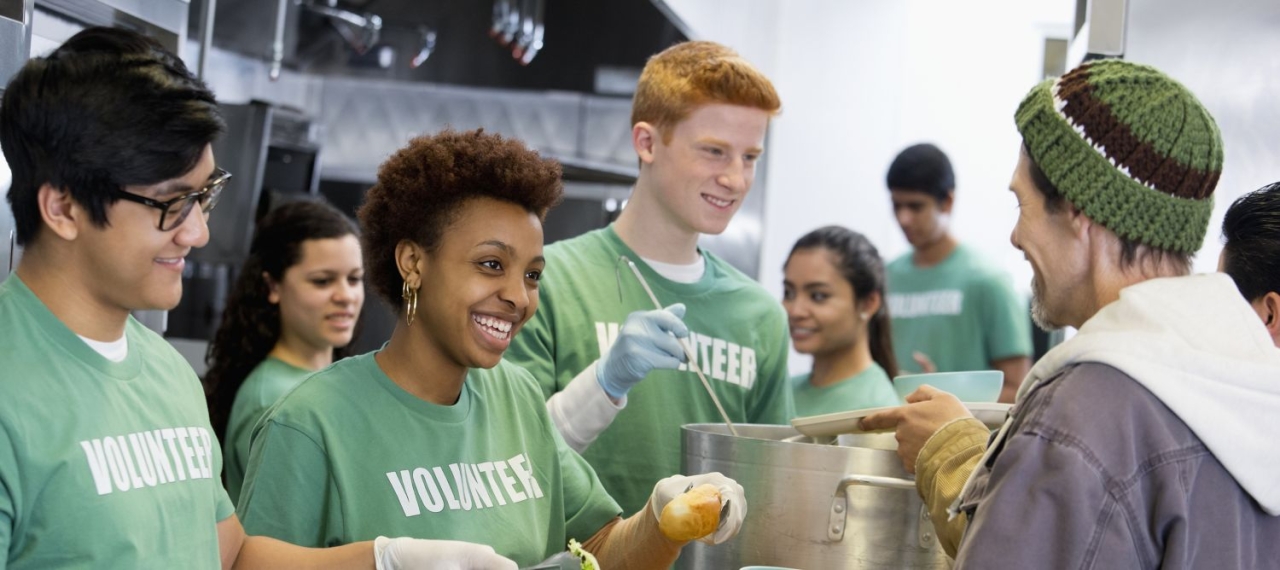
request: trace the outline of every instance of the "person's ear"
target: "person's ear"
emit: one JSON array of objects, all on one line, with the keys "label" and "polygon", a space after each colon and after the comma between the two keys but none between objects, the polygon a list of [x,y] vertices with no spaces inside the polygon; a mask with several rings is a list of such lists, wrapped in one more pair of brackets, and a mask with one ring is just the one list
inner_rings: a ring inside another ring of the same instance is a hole
[{"label": "person's ear", "polygon": [[866,315],[865,321],[869,321],[879,310],[882,304],[882,297],[878,291],[872,291],[859,303],[858,309],[859,315]]},{"label": "person's ear", "polygon": [[52,233],[67,241],[72,241],[77,237],[81,227],[81,222],[88,221],[88,212],[80,207],[68,191],[56,188],[46,182],[37,190],[37,203],[43,223],[47,226]]},{"label": "person's ear", "polygon": [[425,271],[425,266],[427,258],[424,248],[417,243],[410,240],[402,240],[396,245],[395,254],[397,267],[404,282],[408,284],[410,288],[417,289],[420,285],[421,276]]},{"label": "person's ear", "polygon": [[955,208],[956,202],[956,190],[947,190],[947,196],[940,199],[936,199],[938,202],[938,211],[943,214],[950,214],[952,208]]},{"label": "person's ear", "polygon": [[268,302],[271,304],[278,304],[280,301],[280,285],[266,271],[262,271],[262,278],[267,285],[268,293]]},{"label": "person's ear", "polygon": [[[1074,204],[1066,201],[1062,213],[1067,216],[1067,222],[1072,233],[1077,237],[1082,239],[1088,236],[1090,230],[1094,228],[1095,224],[1092,219]],[[1097,229],[1104,229],[1101,225]]]},{"label": "person's ear", "polygon": [[1280,346],[1280,292],[1272,292],[1267,293],[1253,302],[1255,309],[1273,340]]},{"label": "person's ear", "polygon": [[657,144],[659,144],[661,135],[658,131],[657,127],[647,122],[642,121],[635,124],[632,131],[632,140],[634,149],[642,164],[651,164],[654,159],[655,151]]},{"label": "person's ear", "polygon": [[954,198],[955,194],[954,190],[948,190],[945,197],[938,200],[939,211],[944,214],[950,214],[954,205]]}]

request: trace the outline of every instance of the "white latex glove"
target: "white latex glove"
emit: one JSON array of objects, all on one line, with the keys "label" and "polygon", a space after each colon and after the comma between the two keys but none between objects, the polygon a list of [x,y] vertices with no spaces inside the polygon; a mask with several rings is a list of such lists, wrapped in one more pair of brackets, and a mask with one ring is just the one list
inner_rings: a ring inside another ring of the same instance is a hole
[{"label": "white latex glove", "polygon": [[716,531],[698,541],[713,545],[723,543],[737,534],[747,513],[747,505],[743,488],[736,481],[717,472],[691,476],[676,475],[660,480],[655,486],[650,503],[655,520],[660,519],[663,508],[672,500],[693,487],[705,484],[709,484],[716,487],[720,494],[722,507],[727,504],[728,508],[722,516]]},{"label": "white latex glove", "polygon": [[380,536],[374,540],[374,554],[376,570],[409,570],[420,569],[443,570],[518,570],[518,564],[497,554],[491,546],[460,541],[415,539],[407,537],[389,538]]}]

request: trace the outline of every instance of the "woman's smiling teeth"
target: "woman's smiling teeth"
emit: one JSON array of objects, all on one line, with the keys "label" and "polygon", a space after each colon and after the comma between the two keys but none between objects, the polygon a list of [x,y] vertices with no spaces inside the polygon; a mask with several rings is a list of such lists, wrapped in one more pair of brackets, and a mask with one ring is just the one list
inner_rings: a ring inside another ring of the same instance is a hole
[{"label": "woman's smiling teeth", "polygon": [[733,200],[723,200],[707,194],[702,194],[702,198],[714,206],[721,208],[725,208],[729,206],[733,203]]},{"label": "woman's smiling teeth", "polygon": [[514,323],[505,320],[478,314],[473,314],[473,321],[480,325],[484,331],[498,339],[506,340],[509,336]]}]

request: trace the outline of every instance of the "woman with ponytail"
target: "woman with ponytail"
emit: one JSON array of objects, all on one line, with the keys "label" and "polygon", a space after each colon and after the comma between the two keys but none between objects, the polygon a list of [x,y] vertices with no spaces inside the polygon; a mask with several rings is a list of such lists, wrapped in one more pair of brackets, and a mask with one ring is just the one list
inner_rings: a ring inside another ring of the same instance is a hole
[{"label": "woman with ponytail", "polygon": [[288,203],[270,212],[258,225],[248,256],[230,295],[221,325],[205,357],[210,366],[205,378],[212,425],[223,446],[227,490],[233,502],[237,501],[248,462],[251,431],[261,416],[279,399],[312,373],[345,356],[344,349],[351,341],[364,298],[362,257],[355,224],[334,207],[321,202],[303,201]]},{"label": "woman with ponytail", "polygon": [[797,416],[808,416],[850,410],[902,404],[889,380],[899,373],[892,346],[888,309],[884,302],[885,290],[884,264],[875,247],[861,234],[839,226],[826,226],[813,231],[797,240],[784,266],[784,306],[788,315],[791,336],[796,352],[813,355],[812,371],[792,379]]}]

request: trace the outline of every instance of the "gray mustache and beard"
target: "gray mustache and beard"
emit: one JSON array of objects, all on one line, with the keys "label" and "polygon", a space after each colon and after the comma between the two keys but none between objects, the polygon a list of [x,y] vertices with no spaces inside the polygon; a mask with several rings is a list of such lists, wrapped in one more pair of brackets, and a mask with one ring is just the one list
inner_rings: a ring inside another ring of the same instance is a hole
[{"label": "gray mustache and beard", "polygon": [[1041,328],[1046,331],[1050,331],[1062,328],[1061,324],[1055,322],[1051,316],[1045,302],[1046,293],[1044,284],[1038,275],[1033,275],[1031,282],[1032,287],[1031,314],[1033,321]]}]

